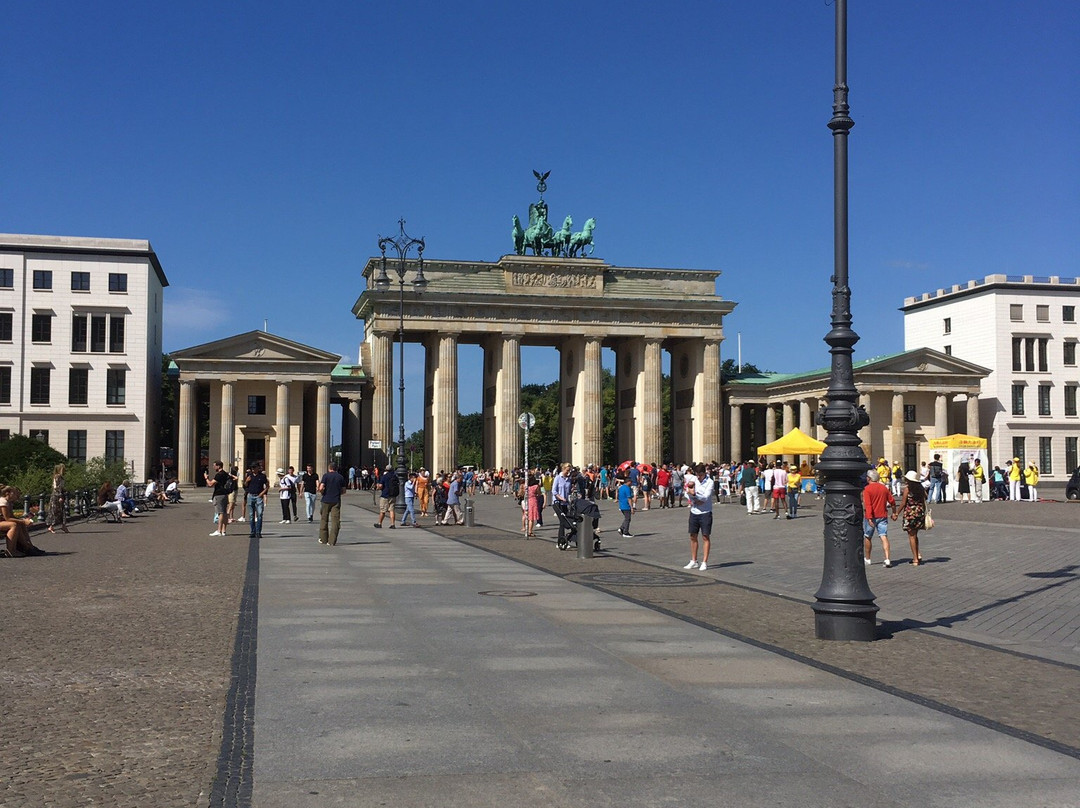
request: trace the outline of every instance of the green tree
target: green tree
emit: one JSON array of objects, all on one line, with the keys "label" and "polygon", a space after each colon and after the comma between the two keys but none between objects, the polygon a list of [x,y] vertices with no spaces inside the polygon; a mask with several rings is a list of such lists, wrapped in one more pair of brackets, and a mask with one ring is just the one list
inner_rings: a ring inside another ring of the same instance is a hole
[{"label": "green tree", "polygon": [[[739,375],[739,367],[734,359],[729,358],[722,361],[721,370],[721,383],[724,383]],[[769,373],[773,371],[761,370],[754,363],[748,362],[742,362],[742,374],[755,373]]]},{"label": "green tree", "polygon": [[0,481],[10,481],[23,472],[43,471],[50,482],[54,466],[67,461],[66,457],[43,441],[24,435],[13,435],[10,439],[0,444]]},{"label": "green tree", "polygon": [[458,451],[457,464],[462,465],[471,465],[479,467],[483,464],[483,414],[477,412],[458,416]]},{"label": "green tree", "polygon": [[169,370],[170,358],[166,355],[162,355],[160,438],[159,445],[169,447],[175,450],[178,445],[177,418],[178,418],[179,378],[170,377]]}]

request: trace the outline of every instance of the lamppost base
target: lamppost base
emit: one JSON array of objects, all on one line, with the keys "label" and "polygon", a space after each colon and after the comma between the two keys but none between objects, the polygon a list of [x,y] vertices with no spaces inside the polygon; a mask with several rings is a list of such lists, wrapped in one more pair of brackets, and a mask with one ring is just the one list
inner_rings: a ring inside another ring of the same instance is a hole
[{"label": "lamppost base", "polygon": [[875,640],[877,635],[876,614],[879,608],[872,602],[846,602],[840,603],[818,601],[813,607],[815,614],[815,635],[817,639],[829,640],[869,642]]}]

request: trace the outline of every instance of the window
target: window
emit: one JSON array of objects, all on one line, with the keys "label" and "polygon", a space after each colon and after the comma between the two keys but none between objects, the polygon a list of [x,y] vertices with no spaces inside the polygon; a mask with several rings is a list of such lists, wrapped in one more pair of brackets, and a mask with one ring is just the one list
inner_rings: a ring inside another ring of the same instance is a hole
[{"label": "window", "polygon": [[9,366],[0,366],[0,404],[11,404],[11,388],[12,368]]},{"label": "window", "polygon": [[1071,384],[1064,387],[1064,412],[1066,416],[1077,416],[1077,384]]},{"label": "window", "polygon": [[1023,304],[1010,304],[1010,320],[1016,322],[1023,321]]},{"label": "window", "polygon": [[1075,322],[1075,306],[1063,306],[1062,313],[1062,318],[1063,322],[1070,323]]},{"label": "window", "polygon": [[37,343],[51,343],[51,326],[52,314],[45,314],[33,313],[32,317],[31,330],[32,342]]},{"label": "window", "polygon": [[124,405],[126,398],[126,370],[110,368],[107,371],[107,399],[106,403],[109,405]]},{"label": "window", "polygon": [[32,429],[29,434],[30,437],[43,443],[49,444],[49,430],[45,429]]},{"label": "window", "polygon": [[944,348],[944,353],[947,355],[951,356],[952,354],[952,346],[950,345],[945,345]]},{"label": "window", "polygon": [[1052,437],[1039,437],[1039,469],[1041,474],[1048,475],[1053,473],[1052,462]]},{"label": "window", "polygon": [[1013,437],[1012,441],[1013,457],[1018,458],[1020,463],[1025,463],[1025,437]]},{"label": "window", "polygon": [[72,352],[86,352],[87,348],[88,324],[86,314],[74,314],[72,320],[72,341],[71,348]]},{"label": "window", "polygon": [[1040,372],[1048,372],[1048,338],[1038,338],[1038,368]]},{"label": "window", "polygon": [[944,318],[943,323],[943,334],[951,334],[951,318]]},{"label": "window", "polygon": [[0,268],[0,288],[13,288],[14,284],[14,270],[10,268]]},{"label": "window", "polygon": [[110,317],[109,340],[109,351],[113,353],[120,353],[124,352],[124,316],[114,315]]},{"label": "window", "polygon": [[11,431],[8,429],[0,429],[0,443],[7,441],[11,439]]},{"label": "window", "polygon": [[109,284],[108,288],[110,292],[127,292],[127,273],[109,273]]},{"label": "window", "polygon": [[33,270],[33,288],[36,290],[52,290],[52,272],[45,270]]},{"label": "window", "polygon": [[1038,388],[1038,414],[1041,416],[1047,416],[1051,415],[1051,386],[1046,384],[1040,384]]},{"label": "window", "polygon": [[71,291],[90,291],[90,273],[82,271],[71,272]]},{"label": "window", "polygon": [[106,463],[124,461],[124,431],[120,430],[107,430],[105,433],[105,459]]},{"label": "window", "polygon": [[1050,318],[1049,313],[1049,305],[1036,305],[1036,320],[1039,322],[1049,322]]},{"label": "window", "polygon": [[1063,343],[1063,364],[1067,366],[1076,366],[1076,341],[1069,340]]},{"label": "window", "polygon": [[50,399],[50,368],[44,367],[32,367],[30,373],[30,404],[48,404]]},{"label": "window", "polygon": [[266,415],[266,396],[252,395],[248,395],[248,415]]},{"label": "window", "polygon": [[1032,337],[1025,340],[1025,370],[1030,371],[1034,371],[1035,359],[1035,341]]},{"label": "window", "polygon": [[11,342],[13,337],[13,312],[0,312],[0,342]]},{"label": "window", "polygon": [[1023,339],[1018,337],[1012,337],[1012,368],[1014,372],[1020,372],[1022,369]]},{"label": "window", "polygon": [[73,368],[69,368],[69,405],[85,405],[88,403],[89,373],[89,368]]},{"label": "window", "polygon": [[87,430],[68,430],[67,447],[67,454],[68,460],[74,463],[86,463]]},{"label": "window", "polygon": [[90,333],[90,351],[96,353],[104,353],[106,349],[107,318],[103,315],[93,315],[90,319],[91,328]]},{"label": "window", "polygon": [[1065,437],[1065,455],[1066,471],[1070,473],[1076,469],[1080,463],[1080,458],[1078,458],[1078,439],[1075,437]]},{"label": "window", "polygon": [[903,407],[903,419],[905,423],[916,423],[916,405],[912,404],[905,404]]},{"label": "window", "polygon": [[1012,384],[1012,415],[1024,415],[1024,393],[1025,385],[1021,384]]}]

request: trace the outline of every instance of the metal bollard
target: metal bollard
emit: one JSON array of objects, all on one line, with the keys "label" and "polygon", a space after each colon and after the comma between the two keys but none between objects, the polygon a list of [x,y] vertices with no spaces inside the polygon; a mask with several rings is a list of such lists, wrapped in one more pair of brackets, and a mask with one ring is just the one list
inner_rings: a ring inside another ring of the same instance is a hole
[{"label": "metal bollard", "polygon": [[464,511],[465,527],[475,527],[475,518],[474,499],[464,499]]},{"label": "metal bollard", "polygon": [[580,519],[577,534],[578,553],[577,557],[580,559],[589,559],[593,558],[593,554],[594,540],[591,525],[592,520]]}]

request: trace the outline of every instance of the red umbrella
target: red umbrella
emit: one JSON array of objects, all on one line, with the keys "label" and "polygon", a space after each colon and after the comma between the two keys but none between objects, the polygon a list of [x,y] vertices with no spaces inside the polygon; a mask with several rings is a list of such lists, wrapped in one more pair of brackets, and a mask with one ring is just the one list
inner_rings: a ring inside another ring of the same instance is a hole
[{"label": "red umbrella", "polygon": [[654,468],[651,464],[643,463],[638,465],[638,470],[644,473],[649,474],[653,472]]},{"label": "red umbrella", "polygon": [[617,468],[617,473],[621,474],[627,471],[630,467],[634,465],[634,461],[630,460],[621,463]]}]

